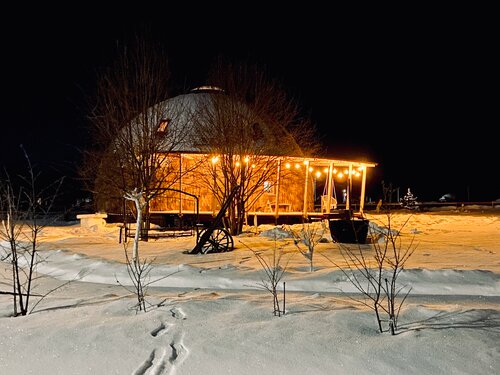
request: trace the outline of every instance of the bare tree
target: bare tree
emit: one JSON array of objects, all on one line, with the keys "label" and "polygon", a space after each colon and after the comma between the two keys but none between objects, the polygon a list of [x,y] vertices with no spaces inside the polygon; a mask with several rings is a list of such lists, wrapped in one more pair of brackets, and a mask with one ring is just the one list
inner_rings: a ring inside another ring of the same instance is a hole
[{"label": "bare tree", "polygon": [[208,165],[206,169],[211,172],[205,179],[205,184],[214,194],[220,204],[226,200],[235,185],[241,186],[239,193],[227,210],[231,233],[236,234],[241,232],[246,211],[264,191],[263,184],[267,181],[274,185],[278,163],[285,156],[300,156],[309,151],[315,146],[313,139],[314,130],[309,121],[302,116],[300,109],[276,80],[270,79],[263,69],[255,65],[236,63],[219,60],[210,73],[209,82],[212,87],[217,87],[219,91],[213,93],[200,109],[193,120],[199,142],[199,149],[212,156],[206,163],[213,161],[212,166]]},{"label": "bare tree", "polygon": [[[370,228],[370,235],[375,241],[370,245],[354,245],[338,243],[343,262],[336,262],[325,255],[324,256],[343,273],[349,282],[362,294],[363,298],[353,298],[358,302],[374,310],[379,331],[384,333],[383,322],[387,321],[389,331],[394,335],[397,329],[397,323],[400,311],[411,290],[407,285],[400,285],[398,279],[405,266],[415,249],[413,240],[403,248],[400,235],[410,218],[396,231],[392,228],[390,211],[387,211],[386,231],[375,233],[374,229]],[[387,314],[387,319],[382,319],[382,313]]]},{"label": "bare tree", "polygon": [[[187,170],[179,171],[176,164],[177,154],[189,140],[188,128],[184,126],[189,112],[184,111],[183,102],[173,101],[167,105],[169,80],[168,60],[166,55],[160,46],[147,43],[144,38],[136,37],[133,43],[121,47],[118,52],[118,57],[111,67],[102,71],[98,79],[97,102],[91,114],[96,148],[87,153],[87,177],[94,181],[93,191],[105,206],[110,202],[123,202],[123,216],[127,215],[127,208],[135,214],[136,220],[132,256],[131,260],[125,247],[128,274],[134,286],[134,291],[138,298],[137,309],[146,311],[145,293],[149,284],[149,275],[152,265],[150,261],[139,259],[139,240],[146,237],[149,226],[149,209],[151,200],[175,184]],[[128,207],[126,201],[132,201],[134,206]]]},{"label": "bare tree", "polygon": [[94,148],[87,152],[88,161],[86,168],[90,173],[85,175],[93,187],[94,194],[100,195],[106,200],[110,198],[123,198],[123,195],[136,189],[144,194],[147,201],[160,193],[158,189],[175,176],[170,164],[171,151],[186,138],[181,128],[170,125],[176,121],[167,116],[165,106],[161,104],[168,96],[169,73],[167,56],[159,46],[150,44],[138,36],[131,44],[119,46],[116,59],[112,65],[99,73],[96,100],[91,113],[92,135]]},{"label": "bare tree", "polygon": [[[135,204],[131,207],[136,215],[136,243],[139,239],[143,229],[149,227],[149,207],[151,200],[176,183],[181,176],[176,166],[176,151],[187,141],[188,133],[185,127],[180,125],[179,116],[186,116],[181,108],[171,108],[175,105],[182,106],[180,102],[171,103],[169,108],[165,103],[168,96],[169,73],[166,55],[159,46],[147,43],[144,39],[137,37],[134,42],[119,49],[117,59],[111,67],[102,71],[98,79],[97,102],[92,112],[91,118],[93,126],[95,148],[87,153],[87,177],[94,182],[93,191],[104,206],[110,202],[123,202],[123,213],[126,213],[125,200],[131,200]],[[138,262],[138,242],[134,246],[133,261]]]},{"label": "bare tree", "polygon": [[[38,255],[39,235],[42,230],[50,221],[50,213],[63,180],[58,180],[43,189],[39,187],[39,173],[36,173],[25,150],[23,150],[28,166],[27,176],[23,177],[17,187],[7,173],[4,180],[0,180],[0,213],[1,217],[0,238],[8,243],[8,248],[4,249],[5,253],[2,257],[2,261],[11,261],[12,291],[7,293],[13,295],[13,310],[14,316],[21,315],[27,315],[30,311],[30,300],[33,295],[33,283],[36,277],[36,269],[41,260]],[[36,295],[40,298],[45,296]]]}]

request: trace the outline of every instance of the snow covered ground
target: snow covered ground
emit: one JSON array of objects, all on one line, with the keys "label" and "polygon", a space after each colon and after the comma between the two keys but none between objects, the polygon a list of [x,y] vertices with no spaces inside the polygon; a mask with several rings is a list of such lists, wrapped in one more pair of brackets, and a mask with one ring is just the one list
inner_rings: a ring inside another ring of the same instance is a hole
[{"label": "snow covered ground", "polygon": [[[0,294],[0,374],[366,374],[500,374],[500,213],[487,209],[474,212],[415,213],[401,233],[404,247],[413,239],[418,246],[400,280],[414,289],[399,318],[401,329],[396,336],[378,333],[373,312],[348,297],[356,297],[355,290],[330,260],[341,261],[338,246],[330,241],[317,244],[313,272],[309,272],[308,262],[296,249],[291,239],[285,238],[276,241],[270,237],[271,232],[283,234],[281,228],[265,227],[253,228],[235,239],[236,249],[230,253],[199,255],[185,254],[196,244],[193,237],[163,239],[140,244],[140,255],[154,260],[153,278],[173,274],[159,281],[149,292],[148,300],[152,305],[148,312],[138,314],[132,309],[135,299],[122,285],[130,284],[125,270],[123,248],[118,242],[118,228],[114,226],[82,228],[77,224],[47,227],[43,233],[42,255],[47,260],[39,265],[36,293],[42,293],[70,280],[75,280],[46,297],[29,316],[12,318],[11,297]],[[250,249],[271,254],[274,246],[284,247],[287,264],[286,281],[286,315],[273,317],[271,295],[258,287],[263,277],[262,268]],[[0,270],[0,290],[7,290],[9,264],[3,264]],[[409,217],[407,212],[393,216],[392,228],[397,229]],[[385,223],[385,215],[368,215],[372,223],[383,229]]]}]

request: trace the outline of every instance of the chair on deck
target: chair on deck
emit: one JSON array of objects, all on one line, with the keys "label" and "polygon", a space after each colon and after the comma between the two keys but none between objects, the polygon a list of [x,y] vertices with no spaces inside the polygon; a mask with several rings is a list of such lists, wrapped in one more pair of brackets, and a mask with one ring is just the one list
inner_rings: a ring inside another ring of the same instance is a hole
[{"label": "chair on deck", "polygon": [[[324,213],[328,211],[328,195],[322,195],[321,198],[321,212]],[[337,201],[333,196],[331,197],[330,198],[330,211],[335,210],[337,207]]]}]

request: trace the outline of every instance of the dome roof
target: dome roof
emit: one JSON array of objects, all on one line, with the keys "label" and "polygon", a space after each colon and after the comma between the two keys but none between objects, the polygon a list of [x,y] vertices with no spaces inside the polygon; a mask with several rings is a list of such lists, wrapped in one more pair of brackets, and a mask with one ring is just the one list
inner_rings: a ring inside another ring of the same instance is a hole
[{"label": "dome roof", "polygon": [[[250,138],[254,141],[269,144],[284,152],[298,156],[302,154],[300,148],[292,137],[283,126],[270,125],[258,118],[245,104],[232,101],[220,88],[204,86],[195,89],[188,93],[171,98],[160,103],[152,112],[161,113],[161,118],[155,126],[159,126],[158,131],[162,131],[161,126],[168,127],[165,149],[176,152],[211,152],[204,144],[204,137],[199,133],[202,128],[208,129],[210,133],[216,133],[216,121],[225,122],[241,121],[246,124],[244,132],[250,132]],[[221,135],[213,134],[213,139]],[[288,144],[293,147],[283,147]],[[221,125],[222,130],[225,125]],[[204,126],[205,121],[208,125]]]}]

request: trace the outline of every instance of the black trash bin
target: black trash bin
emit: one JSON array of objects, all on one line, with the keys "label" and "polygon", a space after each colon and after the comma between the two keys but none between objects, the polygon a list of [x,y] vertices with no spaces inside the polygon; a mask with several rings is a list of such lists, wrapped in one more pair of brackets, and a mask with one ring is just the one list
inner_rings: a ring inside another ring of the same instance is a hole
[{"label": "black trash bin", "polygon": [[352,213],[352,211],[344,210],[342,212],[338,212],[329,218],[329,226],[332,238],[334,242],[343,243],[355,243],[364,244],[366,243],[369,225],[369,220],[362,218],[355,217]]}]

